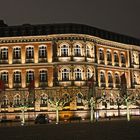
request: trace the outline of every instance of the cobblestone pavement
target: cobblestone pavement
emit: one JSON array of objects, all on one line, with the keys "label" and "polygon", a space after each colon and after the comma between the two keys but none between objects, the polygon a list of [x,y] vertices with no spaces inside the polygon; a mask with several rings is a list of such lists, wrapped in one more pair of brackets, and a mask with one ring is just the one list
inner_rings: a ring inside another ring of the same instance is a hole
[{"label": "cobblestone pavement", "polygon": [[53,123],[47,124],[33,125],[35,124],[22,126],[18,125],[12,126],[14,127],[8,126],[0,127],[0,140],[140,140],[140,120],[135,120],[128,122],[124,120],[104,121],[103,120],[92,124],[85,121],[80,123],[75,122],[71,123],[67,123],[67,122],[55,125],[57,124]]}]

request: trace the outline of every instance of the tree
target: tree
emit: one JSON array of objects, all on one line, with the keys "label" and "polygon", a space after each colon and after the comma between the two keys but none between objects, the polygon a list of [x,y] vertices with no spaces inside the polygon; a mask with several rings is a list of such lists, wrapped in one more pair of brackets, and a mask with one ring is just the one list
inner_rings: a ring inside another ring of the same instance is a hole
[{"label": "tree", "polygon": [[118,108],[121,104],[125,104],[126,106],[127,120],[128,121],[130,121],[130,105],[135,104],[136,104],[139,99],[140,101],[140,96],[138,90],[137,93],[135,88],[135,93],[134,93],[127,89],[127,85],[125,73],[124,72],[121,76],[121,85],[120,92],[117,98]]},{"label": "tree", "polygon": [[63,93],[61,87],[60,89],[56,95],[57,96],[51,95],[50,94],[46,100],[50,103],[51,106],[55,108],[56,114],[56,124],[60,123],[59,122],[59,111],[61,108],[62,110],[66,103],[67,103],[71,101],[71,98],[68,94],[64,93],[66,94]]},{"label": "tree", "polygon": [[95,116],[95,121],[98,121],[97,108],[98,104],[99,104],[103,101],[108,101],[106,100],[106,96],[105,92],[101,93],[100,97],[99,95],[97,95],[95,84],[96,86],[95,82],[96,83],[94,80],[94,75],[92,75],[92,76],[88,81],[89,93],[88,91],[89,95],[88,93],[88,98],[87,99],[89,104],[90,110],[90,120],[92,124],[94,122],[94,118]]}]

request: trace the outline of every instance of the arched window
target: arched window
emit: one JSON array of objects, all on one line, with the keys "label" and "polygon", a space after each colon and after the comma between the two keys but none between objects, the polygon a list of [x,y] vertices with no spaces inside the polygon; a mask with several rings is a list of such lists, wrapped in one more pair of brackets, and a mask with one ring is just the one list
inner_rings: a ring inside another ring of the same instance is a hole
[{"label": "arched window", "polygon": [[87,57],[91,57],[91,52],[90,54],[91,51],[89,46],[86,46],[86,55]]},{"label": "arched window", "polygon": [[81,56],[81,47],[78,45],[77,44],[74,48],[74,56]]},{"label": "arched window", "polygon": [[69,80],[69,76],[70,72],[68,69],[63,69],[62,72],[62,80],[64,81],[67,80],[65,81]]},{"label": "arched window", "polygon": [[1,52],[0,58],[3,60],[7,60],[8,58],[8,48],[3,48],[2,47]]},{"label": "arched window", "polygon": [[134,84],[137,84],[136,75],[134,73]]},{"label": "arched window", "polygon": [[123,53],[121,53],[121,63],[125,63],[125,57]]},{"label": "arched window", "polygon": [[33,59],[34,57],[34,49],[31,45],[30,47],[27,47],[26,50],[26,58],[29,59]]},{"label": "arched window", "polygon": [[13,50],[13,59],[21,59],[21,48],[19,47],[15,47]]},{"label": "arched window", "polygon": [[9,102],[9,101],[6,95],[5,97],[4,95],[2,105],[7,106]]},{"label": "arched window", "polygon": [[64,102],[64,107],[69,106],[70,106],[70,95],[66,93],[62,95],[62,98]]},{"label": "arched window", "polygon": [[47,101],[48,97],[46,94],[42,94],[41,97],[41,105],[45,105],[46,106],[47,105]]},{"label": "arched window", "polygon": [[13,76],[14,82],[15,83],[21,83],[21,72],[19,71],[15,71],[14,74],[14,78]]},{"label": "arched window", "polygon": [[26,75],[27,83],[30,83],[33,79],[34,81],[34,72],[32,71],[27,71]]},{"label": "arched window", "polygon": [[8,72],[1,72],[1,80],[6,84],[8,84]]},{"label": "arched window", "polygon": [[119,62],[118,53],[116,52],[114,52],[114,62]]},{"label": "arched window", "polygon": [[75,80],[82,80],[82,70],[78,68],[76,69],[75,70]]},{"label": "arched window", "polygon": [[22,104],[21,103],[20,95],[15,95],[14,98],[14,105],[18,106]]},{"label": "arched window", "polygon": [[87,69],[87,80],[91,78],[93,74],[90,69]]},{"label": "arched window", "polygon": [[40,82],[47,82],[47,71],[45,70],[41,70],[40,73]]},{"label": "arched window", "polygon": [[112,75],[109,71],[108,76],[108,83],[113,83],[113,80]]},{"label": "arched window", "polygon": [[115,84],[119,84],[120,82],[118,73],[115,73]]},{"label": "arched window", "polygon": [[78,93],[77,96],[77,106],[83,105],[82,99],[83,101],[83,95],[80,93]]},{"label": "arched window", "polygon": [[99,60],[104,60],[104,53],[102,49],[99,49]]},{"label": "arched window", "polygon": [[42,45],[44,46],[40,46],[39,49],[39,58],[46,58],[47,56],[46,46]]},{"label": "arched window", "polygon": [[111,53],[108,49],[107,54],[107,61],[112,61],[112,58]]},{"label": "arched window", "polygon": [[61,48],[61,56],[66,57],[69,55],[69,46],[65,45],[62,45]]},{"label": "arched window", "polygon": [[101,83],[105,83],[105,77],[104,72],[101,71],[100,74],[100,81]]}]

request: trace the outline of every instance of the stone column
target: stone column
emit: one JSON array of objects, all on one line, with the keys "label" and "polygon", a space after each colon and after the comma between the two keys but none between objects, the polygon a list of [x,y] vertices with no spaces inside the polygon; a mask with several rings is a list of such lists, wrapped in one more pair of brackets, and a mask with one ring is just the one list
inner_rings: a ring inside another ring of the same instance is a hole
[{"label": "stone column", "polygon": [[96,45],[96,50],[95,54],[96,52],[96,57],[97,61],[96,61],[99,65],[99,49]]},{"label": "stone column", "polygon": [[112,66],[114,66],[114,51],[111,51],[112,59]]},{"label": "stone column", "polygon": [[34,47],[34,62],[37,63],[38,63],[38,59],[39,49],[37,44],[35,44]]},{"label": "stone column", "polygon": [[107,60],[106,51],[107,51],[104,47],[104,64],[107,65]]},{"label": "stone column", "polygon": [[99,87],[101,87],[100,76],[100,70],[97,69],[97,74],[98,72],[97,76],[98,74],[98,81]]},{"label": "stone column", "polygon": [[121,66],[121,59],[120,52],[118,52],[119,64],[120,68]]},{"label": "stone column", "polygon": [[49,67],[47,68],[48,70],[48,86],[51,87],[53,86],[53,67]]},{"label": "stone column", "polygon": [[108,71],[105,71],[105,82],[107,88],[108,86]]},{"label": "stone column", "polygon": [[21,77],[22,81],[21,80],[22,83],[21,84],[22,86],[20,87],[25,88],[26,86],[26,69],[24,69],[26,68],[22,69],[21,73]]},{"label": "stone column", "polygon": [[47,59],[50,64],[52,61],[52,43],[48,43],[50,44],[47,44]]},{"label": "stone column", "polygon": [[25,64],[26,62],[26,55],[25,57],[26,53],[26,49],[24,45],[22,45],[21,48],[21,60],[22,64]]},{"label": "stone column", "polygon": [[130,75],[130,71],[129,71],[125,74],[127,74],[126,79],[127,77],[127,88],[130,88],[131,86],[131,81],[130,77],[131,79]]},{"label": "stone column", "polygon": [[116,72],[112,71],[112,75],[113,83],[113,88],[115,88],[115,73]]},{"label": "stone column", "polygon": [[9,72],[9,78],[8,82],[9,84],[9,88],[13,88],[13,70],[10,69]]},{"label": "stone column", "polygon": [[127,50],[127,52],[125,54],[125,59],[127,60],[126,63],[126,67],[128,67],[129,69],[130,65],[130,57],[129,53],[130,55],[129,50]]},{"label": "stone column", "polygon": [[35,87],[39,87],[39,69],[36,68],[34,72],[34,74],[35,80],[34,78],[35,82]]},{"label": "stone column", "polygon": [[12,55],[13,57],[12,53],[13,55],[13,50],[11,46],[8,48],[8,60],[9,64],[12,64],[12,59],[13,61]]}]

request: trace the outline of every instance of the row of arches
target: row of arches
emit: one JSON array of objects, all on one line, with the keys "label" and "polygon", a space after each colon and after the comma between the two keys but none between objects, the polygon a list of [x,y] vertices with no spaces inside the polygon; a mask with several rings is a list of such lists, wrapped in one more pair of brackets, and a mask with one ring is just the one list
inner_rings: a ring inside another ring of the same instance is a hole
[{"label": "row of arches", "polygon": [[[21,70],[16,70],[12,72],[12,79],[13,81],[11,82],[16,83],[21,83],[22,81],[22,77],[23,79],[22,75],[22,72]],[[37,72],[39,72],[39,82],[47,82],[48,76],[47,76],[48,74],[47,69],[41,69]],[[26,77],[26,82],[28,83],[33,80],[35,79],[35,74],[34,70],[26,70],[26,71],[25,75],[23,75],[24,76]],[[0,74],[1,81],[5,84],[8,84],[9,78],[9,73],[10,75],[9,71],[1,71]]]},{"label": "row of arches", "polygon": [[[11,106],[15,107],[19,107],[23,105],[29,105],[30,102],[28,102],[29,100],[28,95],[27,97],[23,99],[20,94],[16,94],[16,96],[15,94],[11,100],[10,100],[7,95],[3,96],[1,102],[1,107],[6,107],[10,106],[13,107]],[[47,98],[48,99],[49,98],[48,95],[43,93],[44,94],[41,94],[39,98],[37,100],[38,102],[39,100],[40,106],[47,106],[48,102]],[[81,93],[77,93],[76,95],[76,99],[77,105],[82,105],[83,103],[83,94]],[[67,93],[66,92],[63,96],[63,97],[70,98],[70,95]],[[54,100],[58,97],[51,97],[52,100]]]},{"label": "row of arches", "polygon": [[107,61],[112,61],[113,56],[114,58],[114,62],[119,63],[119,59],[121,63],[126,63],[126,61],[125,52],[121,52],[109,50],[110,49],[106,50],[106,53],[104,53],[104,49],[103,48],[99,48],[98,50],[99,56],[99,60],[104,60],[105,58],[105,54],[106,56]]},{"label": "row of arches", "polygon": [[47,58],[47,45],[40,45],[38,46],[29,45],[25,46],[25,51],[22,51],[22,46],[14,46],[13,45],[12,50],[11,49],[9,53],[9,48],[8,46],[4,46],[0,47],[0,59],[3,60],[8,60],[10,52],[11,54],[12,52],[12,57],[14,62],[14,59],[20,59],[22,58],[22,54],[25,53],[26,59],[34,59],[34,56],[35,52],[34,54],[35,47],[38,47],[38,57],[41,58]]},{"label": "row of arches", "polygon": [[94,50],[94,46],[89,43],[87,43],[87,44],[83,46],[83,44],[79,42],[74,43],[71,48],[71,45],[69,43],[65,42],[64,42],[60,44],[59,43],[59,47],[58,56],[66,57],[71,56],[82,56],[93,57]]}]

